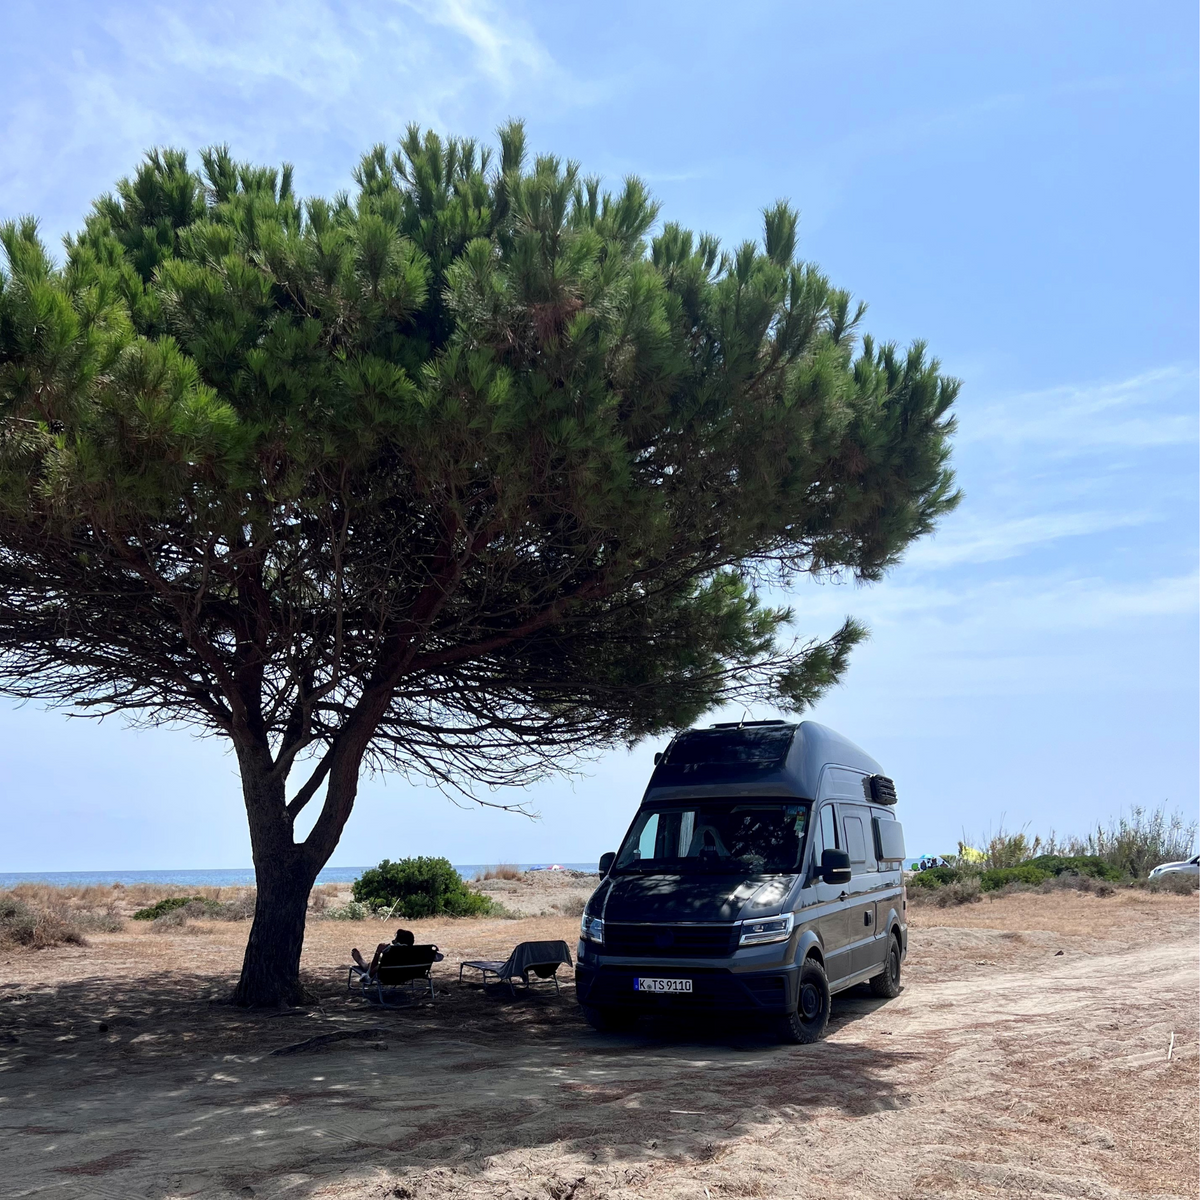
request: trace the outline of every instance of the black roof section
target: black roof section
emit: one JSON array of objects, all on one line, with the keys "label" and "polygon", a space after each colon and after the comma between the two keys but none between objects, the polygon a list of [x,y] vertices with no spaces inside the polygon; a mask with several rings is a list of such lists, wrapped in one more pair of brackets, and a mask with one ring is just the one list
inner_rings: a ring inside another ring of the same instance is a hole
[{"label": "black roof section", "polygon": [[657,764],[643,800],[670,799],[701,787],[707,793],[745,794],[747,787],[761,793],[815,800],[822,770],[828,764],[864,771],[867,775],[882,775],[880,765],[856,745],[831,729],[810,721],[795,723],[771,721],[719,724],[707,729],[689,729],[675,737]]}]

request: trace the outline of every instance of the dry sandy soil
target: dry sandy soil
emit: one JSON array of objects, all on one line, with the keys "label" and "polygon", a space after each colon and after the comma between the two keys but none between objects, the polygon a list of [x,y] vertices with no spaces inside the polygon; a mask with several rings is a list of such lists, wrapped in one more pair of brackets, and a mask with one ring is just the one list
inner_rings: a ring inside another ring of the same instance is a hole
[{"label": "dry sandy soil", "polygon": [[[224,1004],[240,960],[247,924],[198,922],[168,934],[132,922],[123,933],[90,935],[88,946],[0,953],[0,1195],[50,1197],[497,1197],[590,1200],[600,1197],[1026,1197],[1102,1199],[1197,1195],[1197,904],[1193,898],[1122,891],[1110,898],[1067,892],[1013,896],[960,909],[914,909],[902,996],[887,1003],[859,990],[836,998],[829,1037],[816,1047],[781,1047],[753,1028],[657,1027],[618,1037],[595,1034],[579,1018],[570,986],[516,997],[457,983],[458,959],[499,956],[525,937],[575,937],[577,921],[565,916],[412,923],[444,949],[435,1004],[380,1013],[341,993],[349,948],[377,940],[379,923],[311,922],[303,966],[320,1003],[286,1013],[246,1013]],[[331,1031],[361,1035],[310,1049],[275,1053]]]}]

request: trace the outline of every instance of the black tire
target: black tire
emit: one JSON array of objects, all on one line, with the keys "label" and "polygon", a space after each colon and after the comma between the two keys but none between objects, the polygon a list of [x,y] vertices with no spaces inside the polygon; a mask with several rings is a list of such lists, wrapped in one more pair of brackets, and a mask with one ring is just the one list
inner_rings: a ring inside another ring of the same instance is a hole
[{"label": "black tire", "polygon": [[890,999],[898,996],[901,989],[901,954],[899,940],[894,936],[889,939],[889,949],[884,971],[869,980],[872,992],[877,996]]},{"label": "black tire", "polygon": [[795,1044],[809,1044],[820,1040],[825,1034],[830,1016],[831,998],[826,974],[821,964],[813,957],[805,959],[799,975],[797,1009],[783,1017],[780,1023],[779,1032],[781,1040]]},{"label": "black tire", "polygon": [[591,1027],[599,1032],[614,1032],[630,1028],[635,1020],[634,1016],[622,1010],[606,1007],[597,1007],[581,1004],[580,1007],[585,1019]]}]

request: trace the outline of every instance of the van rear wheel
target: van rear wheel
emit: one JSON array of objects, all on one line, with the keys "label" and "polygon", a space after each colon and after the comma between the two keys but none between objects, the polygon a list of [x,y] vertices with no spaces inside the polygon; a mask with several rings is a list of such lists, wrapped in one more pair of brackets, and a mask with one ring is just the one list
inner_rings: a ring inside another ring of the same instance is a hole
[{"label": "van rear wheel", "polygon": [[809,957],[802,965],[799,978],[797,1009],[781,1019],[779,1031],[781,1040],[795,1044],[808,1044],[818,1041],[825,1033],[829,1020],[831,1001],[827,977],[821,964],[814,958]]},{"label": "van rear wheel", "polygon": [[895,998],[900,992],[901,956],[899,940],[894,936],[890,938],[889,951],[884,970],[881,974],[871,978],[869,981],[872,992],[877,996],[885,998]]}]

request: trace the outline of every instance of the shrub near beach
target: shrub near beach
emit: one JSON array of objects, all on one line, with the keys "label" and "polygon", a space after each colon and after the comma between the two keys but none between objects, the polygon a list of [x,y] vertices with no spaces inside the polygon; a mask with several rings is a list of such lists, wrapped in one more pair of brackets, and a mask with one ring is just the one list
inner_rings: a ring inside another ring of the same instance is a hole
[{"label": "shrub near beach", "polygon": [[15,945],[38,949],[44,949],[63,944],[85,944],[80,929],[63,914],[46,908],[36,908],[10,895],[0,895],[0,947]]},{"label": "shrub near beach", "polygon": [[397,861],[383,860],[378,867],[366,870],[352,886],[353,900],[376,911],[386,910],[393,916],[413,919],[437,915],[476,916],[493,914],[497,906],[489,898],[469,889],[450,862],[444,858],[416,857]]},{"label": "shrub near beach", "polygon": [[960,854],[947,857],[947,863],[914,873],[907,881],[913,900],[925,899],[942,906],[978,901],[983,894],[1012,890],[1067,887],[1103,895],[1112,895],[1114,884],[1144,886],[1153,890],[1190,891],[1196,887],[1195,877],[1173,877],[1149,882],[1145,876],[1160,862],[1184,860],[1191,855],[1198,826],[1161,806],[1150,811],[1136,806],[1131,812],[1083,837],[1056,838],[1053,833],[1044,845],[1039,837],[1030,842],[1023,833],[1010,834],[1002,830],[982,840],[985,850],[973,854],[960,842]]}]

